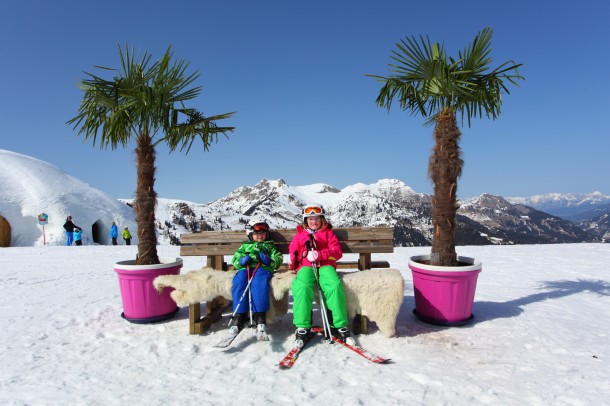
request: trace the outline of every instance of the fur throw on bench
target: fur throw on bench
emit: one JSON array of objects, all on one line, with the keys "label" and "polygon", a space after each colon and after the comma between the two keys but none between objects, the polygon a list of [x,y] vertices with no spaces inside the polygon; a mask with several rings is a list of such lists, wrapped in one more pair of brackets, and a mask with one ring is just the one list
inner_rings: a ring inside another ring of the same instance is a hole
[{"label": "fur throw on bench", "polygon": [[[392,269],[375,269],[371,270],[348,272],[339,272],[345,289],[348,315],[351,320],[356,314],[362,314],[377,324],[378,328],[385,336],[390,337],[395,334],[395,324],[404,296],[404,279],[398,270]],[[175,289],[169,294],[179,307],[210,301],[219,296],[231,301],[231,292],[232,280],[236,271],[220,272],[207,267],[199,270],[191,271],[182,275],[163,275],[156,277],[153,283],[158,292],[168,287]],[[288,310],[288,297],[292,282],[295,276],[292,272],[276,272],[271,280],[271,307],[267,315],[268,322],[272,323],[275,317],[286,314]]]}]

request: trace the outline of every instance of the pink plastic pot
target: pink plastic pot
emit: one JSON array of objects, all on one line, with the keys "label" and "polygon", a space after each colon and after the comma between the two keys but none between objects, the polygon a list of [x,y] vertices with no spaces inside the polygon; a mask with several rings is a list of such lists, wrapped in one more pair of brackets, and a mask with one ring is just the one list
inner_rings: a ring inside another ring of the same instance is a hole
[{"label": "pink plastic pot", "polygon": [[430,259],[429,255],[410,257],[409,267],[412,271],[415,299],[415,307],[414,312],[420,320],[432,324],[448,326],[459,326],[468,323],[473,317],[472,311],[478,275],[482,268],[482,262],[466,257],[458,257],[459,262],[469,264],[464,266],[451,267],[435,266],[420,263]]},{"label": "pink plastic pot", "polygon": [[178,275],[183,265],[182,258],[173,258],[171,259],[161,259],[162,264],[152,265],[135,265],[135,260],[122,261],[115,264],[114,269],[118,276],[123,306],[123,312],[121,316],[132,323],[152,323],[171,318],[178,312],[179,308],[170,296],[172,289],[164,289],[160,295],[153,286],[153,280],[159,275]]}]

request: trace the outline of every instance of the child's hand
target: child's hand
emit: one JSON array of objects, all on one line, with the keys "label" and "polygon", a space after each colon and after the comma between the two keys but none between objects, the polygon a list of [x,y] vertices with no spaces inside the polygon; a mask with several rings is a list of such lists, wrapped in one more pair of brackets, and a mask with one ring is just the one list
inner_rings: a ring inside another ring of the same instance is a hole
[{"label": "child's hand", "polygon": [[241,258],[240,258],[239,262],[240,266],[244,267],[249,264],[251,263],[252,259],[249,254],[246,254],[246,255]]},{"label": "child's hand", "polygon": [[307,258],[311,263],[315,262],[318,258],[319,256],[318,251],[312,250],[313,251],[309,251],[308,255],[307,253]]},{"label": "child's hand", "polygon": [[259,258],[260,262],[264,265],[269,265],[271,261],[271,259],[266,253],[261,251],[259,254]]}]

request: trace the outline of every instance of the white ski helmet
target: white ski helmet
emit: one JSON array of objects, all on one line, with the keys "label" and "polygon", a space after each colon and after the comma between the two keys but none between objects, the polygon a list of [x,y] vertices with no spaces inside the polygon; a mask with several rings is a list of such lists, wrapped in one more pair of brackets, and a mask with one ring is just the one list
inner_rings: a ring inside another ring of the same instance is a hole
[{"label": "white ski helmet", "polygon": [[265,240],[271,239],[270,238],[270,234],[269,232],[270,228],[267,222],[263,221],[257,221],[251,225],[247,228],[247,233],[248,239],[252,241],[253,240],[252,236],[255,231],[265,231],[266,233]]},{"label": "white ski helmet", "polygon": [[302,211],[303,218],[303,222],[305,223],[307,218],[310,217],[322,216],[323,218],[326,213],[322,205],[318,204],[311,204],[305,206]]}]

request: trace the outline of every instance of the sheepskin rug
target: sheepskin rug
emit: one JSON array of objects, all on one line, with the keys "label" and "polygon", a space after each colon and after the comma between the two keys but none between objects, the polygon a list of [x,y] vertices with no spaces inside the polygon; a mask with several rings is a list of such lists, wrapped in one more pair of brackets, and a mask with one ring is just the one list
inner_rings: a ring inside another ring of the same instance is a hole
[{"label": "sheepskin rug", "polygon": [[[345,289],[348,315],[351,320],[356,314],[362,314],[377,324],[380,331],[387,337],[395,336],[395,325],[397,316],[404,297],[404,279],[398,270],[392,269],[375,269],[366,271],[343,272],[339,273]],[[232,280],[236,271],[220,272],[207,267],[180,275],[162,275],[157,277],[153,283],[158,292],[169,287],[175,289],[169,294],[179,307],[210,301],[219,296],[231,301],[231,292]],[[267,314],[268,323],[272,323],[275,317],[286,314],[288,310],[289,293],[295,274],[288,271],[275,273],[271,281],[271,289],[270,293],[272,306]]]}]

